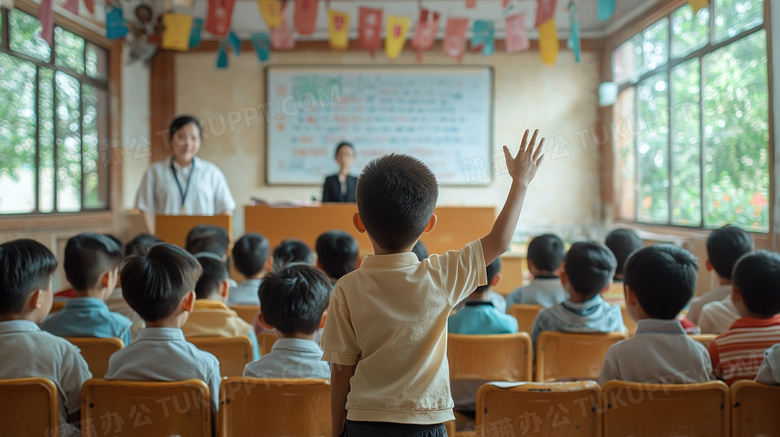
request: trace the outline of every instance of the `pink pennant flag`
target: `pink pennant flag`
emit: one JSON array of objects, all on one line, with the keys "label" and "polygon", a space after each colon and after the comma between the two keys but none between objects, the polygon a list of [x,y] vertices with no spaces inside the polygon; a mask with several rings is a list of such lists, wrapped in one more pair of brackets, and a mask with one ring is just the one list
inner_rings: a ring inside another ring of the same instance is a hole
[{"label": "pink pennant flag", "polygon": [[465,36],[468,24],[468,18],[449,17],[446,24],[445,37],[443,43],[443,50],[447,55],[456,59],[460,62],[462,58],[462,55],[465,50],[465,46],[466,40]]},{"label": "pink pennant flag", "polygon": [[95,5],[94,0],[85,0],[85,4],[87,9],[90,13],[91,14],[95,15]]},{"label": "pink pennant flag", "polygon": [[471,9],[475,8],[476,6],[477,0],[466,0],[466,8]]},{"label": "pink pennant flag", "polygon": [[301,35],[310,35],[314,33],[316,28],[316,23],[318,12],[318,0],[296,0],[294,4],[294,16],[293,20],[296,31]]},{"label": "pink pennant flag", "polygon": [[53,44],[53,29],[54,25],[53,21],[52,0],[41,0],[38,17],[42,27],[40,36],[47,42],[51,48]]},{"label": "pink pennant flag", "polygon": [[66,2],[64,6],[65,10],[77,16],[79,15],[79,0],[66,0]]},{"label": "pink pennant flag", "polygon": [[530,49],[530,42],[526,30],[525,18],[524,14],[517,14],[515,15],[507,16],[505,28],[506,29],[505,44],[507,54]]},{"label": "pink pennant flag", "polygon": [[271,29],[270,30],[271,47],[275,50],[292,50],[295,46],[295,38],[291,28],[288,23],[286,16],[283,16],[281,25]]},{"label": "pink pennant flag", "polygon": [[417,54],[417,61],[418,63],[422,61],[422,51],[429,50],[433,46],[440,16],[438,12],[430,13],[429,9],[421,8],[419,20],[415,29],[411,45]]},{"label": "pink pennant flag", "polygon": [[375,50],[380,49],[382,44],[381,35],[382,9],[359,7],[359,11],[358,42],[360,47],[369,50],[373,56]]},{"label": "pink pennant flag", "polygon": [[538,28],[540,24],[554,17],[555,10],[556,6],[556,0],[537,0],[537,10],[534,28]]}]

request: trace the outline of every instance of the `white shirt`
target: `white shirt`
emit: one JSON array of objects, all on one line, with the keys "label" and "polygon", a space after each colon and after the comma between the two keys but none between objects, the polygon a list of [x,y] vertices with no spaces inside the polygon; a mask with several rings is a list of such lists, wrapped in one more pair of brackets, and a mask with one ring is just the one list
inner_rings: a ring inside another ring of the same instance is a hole
[{"label": "white shirt", "polygon": [[274,344],[270,353],[253,362],[246,365],[243,373],[245,377],[290,379],[331,379],[329,364],[321,359],[323,352],[315,341],[292,338],[279,338]]},{"label": "white shirt", "polygon": [[777,344],[766,350],[763,361],[760,366],[758,373],[755,380],[760,383],[772,385],[780,385],[780,344]]},{"label": "white shirt", "polygon": [[0,379],[39,377],[47,378],[53,382],[57,389],[58,396],[59,426],[60,435],[80,435],[76,429],[68,426],[67,417],[81,409],[80,396],[83,383],[92,377],[86,362],[82,357],[78,348],[66,340],[43,331],[33,322],[25,320],[0,321]]},{"label": "white shirt", "polygon": [[[136,202],[137,208],[153,217],[157,215],[215,215],[227,210],[231,211],[235,209],[236,204],[231,194],[226,180],[220,169],[213,163],[194,157],[193,162],[189,167],[183,168],[171,157],[160,161],[152,163],[145,173],[137,193]],[[182,212],[182,195],[180,188],[186,191],[186,198],[184,202],[184,212]],[[172,162],[176,176],[171,169]],[[187,191],[187,184],[189,179],[189,186]]]},{"label": "white shirt", "polygon": [[712,367],[708,351],[702,344],[690,338],[678,320],[644,319],[639,321],[635,335],[629,339],[618,342],[608,349],[598,382],[602,387],[608,380],[619,380],[631,382],[662,383],[693,383],[709,381],[712,373]]},{"label": "white shirt", "polygon": [[722,300],[730,295],[732,288],[731,283],[726,285],[722,285],[707,292],[706,293],[691,300],[686,318],[690,321],[699,326],[699,318],[704,305],[710,302]]},{"label": "white shirt", "polygon": [[699,317],[699,325],[702,334],[720,334],[726,332],[729,328],[740,316],[729,295],[722,300],[707,303],[703,308]]},{"label": "white shirt", "polygon": [[226,302],[228,306],[243,305],[260,305],[260,302],[258,292],[262,279],[245,279],[242,283],[230,288]]}]

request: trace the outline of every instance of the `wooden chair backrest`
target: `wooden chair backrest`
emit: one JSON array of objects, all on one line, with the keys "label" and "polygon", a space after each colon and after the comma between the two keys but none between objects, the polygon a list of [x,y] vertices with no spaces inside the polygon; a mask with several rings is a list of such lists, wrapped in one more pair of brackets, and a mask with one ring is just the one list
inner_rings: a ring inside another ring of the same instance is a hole
[{"label": "wooden chair backrest", "polygon": [[690,338],[699,342],[703,344],[705,347],[709,347],[709,346],[715,339],[718,335],[719,334],[692,334],[691,333]]},{"label": "wooden chair backrest", "polygon": [[67,301],[60,300],[56,300],[52,302],[52,307],[49,313],[50,315],[60,311],[64,308],[67,302]]},{"label": "wooden chair backrest", "polygon": [[768,435],[776,435],[780,430],[780,386],[770,386],[752,381],[741,380],[734,383],[730,388],[731,414],[732,429],[731,436],[735,437]]},{"label": "wooden chair backrest", "polygon": [[517,319],[519,332],[524,332],[531,333],[535,319],[538,314],[544,307],[540,305],[513,304],[508,308],[507,313]]},{"label": "wooden chair backrest", "polygon": [[620,305],[621,309],[622,318],[625,325],[628,331],[629,338],[635,334],[638,327],[638,322],[633,319],[629,314],[626,306],[624,303]]},{"label": "wooden chair backrest", "polygon": [[220,402],[218,415],[217,436],[240,436],[273,437],[289,436],[304,437],[331,436],[330,381],[322,379],[286,379],[231,377],[223,380],[220,385]]},{"label": "wooden chair backrest", "polygon": [[602,389],[604,402],[606,406],[604,422],[604,437],[633,435],[638,436],[661,436],[676,435],[719,436],[728,437],[730,429],[729,392],[728,386],[720,381],[692,384],[660,384],[632,383],[621,381],[608,381]]},{"label": "wooden chair backrest", "polygon": [[271,352],[272,348],[274,344],[279,338],[277,333],[272,331],[264,331],[257,334],[258,342],[258,346],[261,356],[264,356]]},{"label": "wooden chair backrest", "polygon": [[235,311],[238,316],[245,321],[254,327],[256,317],[260,311],[260,307],[256,305],[236,305],[228,307],[232,310]]},{"label": "wooden chair backrest", "polygon": [[103,378],[108,370],[108,364],[110,356],[124,347],[123,342],[117,338],[101,338],[79,337],[66,337],[66,339],[79,348],[82,356],[85,359],[94,378]]},{"label": "wooden chair backrest", "polygon": [[58,428],[58,394],[57,389],[53,382],[45,378],[25,378],[0,380],[0,425],[0,434],[11,436],[33,436],[58,435],[52,431]]},{"label": "wooden chair backrest", "polygon": [[480,335],[448,334],[447,352],[449,367],[450,380],[525,381],[530,381],[532,377],[532,353],[533,349],[530,337],[526,332],[514,334]]},{"label": "wooden chair backrest", "polygon": [[253,355],[252,345],[248,337],[189,337],[186,339],[199,349],[213,354],[220,361],[220,370],[221,376],[242,376],[244,368],[248,363],[252,361]]},{"label": "wooden chair backrest", "polygon": [[597,379],[600,374],[606,352],[611,345],[626,338],[625,334],[619,332],[607,333],[565,333],[549,331],[543,331],[537,339],[536,346],[535,365],[536,369],[535,380],[541,382],[577,379]]}]

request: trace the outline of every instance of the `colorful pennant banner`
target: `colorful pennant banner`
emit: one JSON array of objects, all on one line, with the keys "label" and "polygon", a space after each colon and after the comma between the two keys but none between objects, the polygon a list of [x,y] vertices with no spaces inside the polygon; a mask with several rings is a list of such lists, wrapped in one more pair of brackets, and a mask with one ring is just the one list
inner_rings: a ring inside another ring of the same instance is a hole
[{"label": "colorful pennant banner", "polygon": [[128,31],[123,14],[122,8],[107,7],[106,22],[106,37],[109,39],[118,39],[123,38],[127,35]]},{"label": "colorful pennant banner", "polygon": [[554,66],[556,62],[559,48],[556,25],[554,19],[549,19],[541,24],[538,28],[539,36],[539,47],[541,58],[543,63],[550,66]]},{"label": "colorful pennant banner", "polygon": [[282,4],[277,0],[257,0],[260,11],[263,18],[270,29],[280,26],[282,23]]},{"label": "colorful pennant banner", "polygon": [[296,0],[294,3],[294,16],[293,21],[296,31],[301,35],[310,35],[314,33],[316,29],[316,23],[318,12],[318,4],[319,0]]},{"label": "colorful pennant banner", "polygon": [[349,13],[338,11],[331,9],[328,11],[329,15],[329,26],[330,44],[332,48],[339,50],[343,50],[348,47],[349,39]]},{"label": "colorful pennant banner", "polygon": [[505,39],[505,43],[507,54],[530,49],[530,42],[526,30],[525,14],[517,14],[515,15],[507,16],[505,21],[506,21],[505,29],[506,34]]},{"label": "colorful pennant banner", "polygon": [[420,16],[414,32],[411,44],[412,48],[416,51],[418,63],[422,61],[422,52],[431,49],[434,43],[439,20],[440,17],[438,12],[431,13],[428,9],[422,8],[420,10]]},{"label": "colorful pennant banner", "polygon": [[190,15],[171,13],[164,13],[163,20],[164,31],[161,44],[163,49],[168,49],[182,51],[188,50],[193,26],[193,17]]},{"label": "colorful pennant banner", "polygon": [[226,36],[229,30],[232,17],[233,8],[236,0],[208,0],[208,12],[206,20],[206,30],[216,36]]},{"label": "colorful pennant banner", "polygon": [[224,41],[220,43],[217,59],[217,69],[224,69],[228,67],[228,63],[227,52]]},{"label": "colorful pennant banner", "polygon": [[460,62],[465,48],[466,39],[465,35],[468,24],[468,18],[453,17],[449,17],[446,24],[445,35],[443,43],[443,51],[449,56],[454,58]]},{"label": "colorful pennant banner", "polygon": [[203,24],[203,19],[199,18],[194,19],[189,41],[189,48],[193,48],[197,47],[200,43]]},{"label": "colorful pennant banner", "polygon": [[270,36],[267,32],[253,33],[250,38],[257,53],[258,57],[260,61],[267,61],[270,57],[271,43]]},{"label": "colorful pennant banner", "polygon": [[38,13],[38,18],[42,27],[40,35],[48,44],[51,47],[53,47],[53,30],[54,26],[52,4],[52,0],[41,0]]},{"label": "colorful pennant banner", "polygon": [[383,10],[375,8],[359,7],[358,43],[360,47],[369,50],[372,56],[375,50],[378,50],[381,46],[381,22]]},{"label": "colorful pennant banner", "polygon": [[391,59],[397,58],[400,54],[406,42],[408,30],[411,24],[411,18],[406,16],[388,15],[386,26],[385,52],[387,57]]},{"label": "colorful pennant banner", "polygon": [[270,35],[271,45],[274,50],[292,50],[295,46],[295,38],[291,28],[288,24],[286,18],[283,17],[282,24],[270,30]]},{"label": "colorful pennant banner", "polygon": [[73,14],[77,16],[79,15],[79,0],[66,0],[64,7],[64,9]]},{"label": "colorful pennant banner", "polygon": [[495,25],[493,21],[479,20],[475,20],[473,27],[473,34],[471,43],[473,51],[480,51],[484,55],[492,55],[495,51],[495,45],[494,41]]},{"label": "colorful pennant banner", "polygon": [[614,14],[616,7],[616,0],[599,0],[597,7],[597,16],[600,21],[604,21],[610,18]]},{"label": "colorful pennant banner", "polygon": [[581,55],[580,30],[577,11],[577,7],[574,1],[569,4],[570,34],[566,45],[574,52],[575,62],[579,63]]},{"label": "colorful pennant banner", "polygon": [[537,28],[543,23],[553,18],[554,16],[556,5],[556,0],[537,0],[537,7],[536,18],[535,22],[534,27]]},{"label": "colorful pennant banner", "polygon": [[227,40],[229,44],[233,47],[235,55],[238,56],[240,55],[241,41],[239,37],[231,30],[232,31],[229,31]]}]

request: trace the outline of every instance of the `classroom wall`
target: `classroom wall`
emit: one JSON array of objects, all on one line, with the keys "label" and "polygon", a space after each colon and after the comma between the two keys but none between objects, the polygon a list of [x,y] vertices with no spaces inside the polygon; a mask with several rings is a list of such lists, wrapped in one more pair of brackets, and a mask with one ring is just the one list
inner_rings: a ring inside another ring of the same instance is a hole
[{"label": "classroom wall", "polygon": [[[487,58],[474,53],[464,56],[463,65],[490,65],[495,72],[494,131],[494,150],[499,151],[502,144],[518,146],[525,128],[538,128],[548,139],[547,158],[528,196],[516,239],[522,240],[525,234],[549,229],[571,239],[599,236],[601,229],[598,166],[599,153],[591,142],[587,148],[581,147],[579,139],[597,120],[598,53],[583,53],[581,64],[576,64],[570,51],[560,53],[557,64],[552,68],[541,64],[538,52],[512,54],[498,53]],[[265,121],[241,116],[244,109],[264,103],[264,67],[253,53],[245,53],[238,57],[230,56],[229,68],[222,70],[215,69],[216,53],[188,53],[175,56],[176,109],[178,113],[191,113],[205,120],[204,132],[222,133],[204,141],[200,156],[217,164],[224,172],[237,203],[243,206],[253,197],[269,200],[308,200],[322,191],[320,186],[298,187],[266,186],[265,181]],[[273,64],[331,64],[348,65],[415,64],[415,55],[406,50],[397,61],[391,62],[380,53],[374,58],[364,51],[339,52],[317,51],[273,52]],[[510,180],[508,175],[498,175],[489,187],[441,187],[439,205],[480,206],[501,206],[506,196]],[[456,65],[455,61],[441,53],[424,54],[424,65]],[[243,230],[243,212],[240,206],[236,212],[234,228],[238,234]],[[231,117],[242,117],[232,130],[228,126]]]}]

